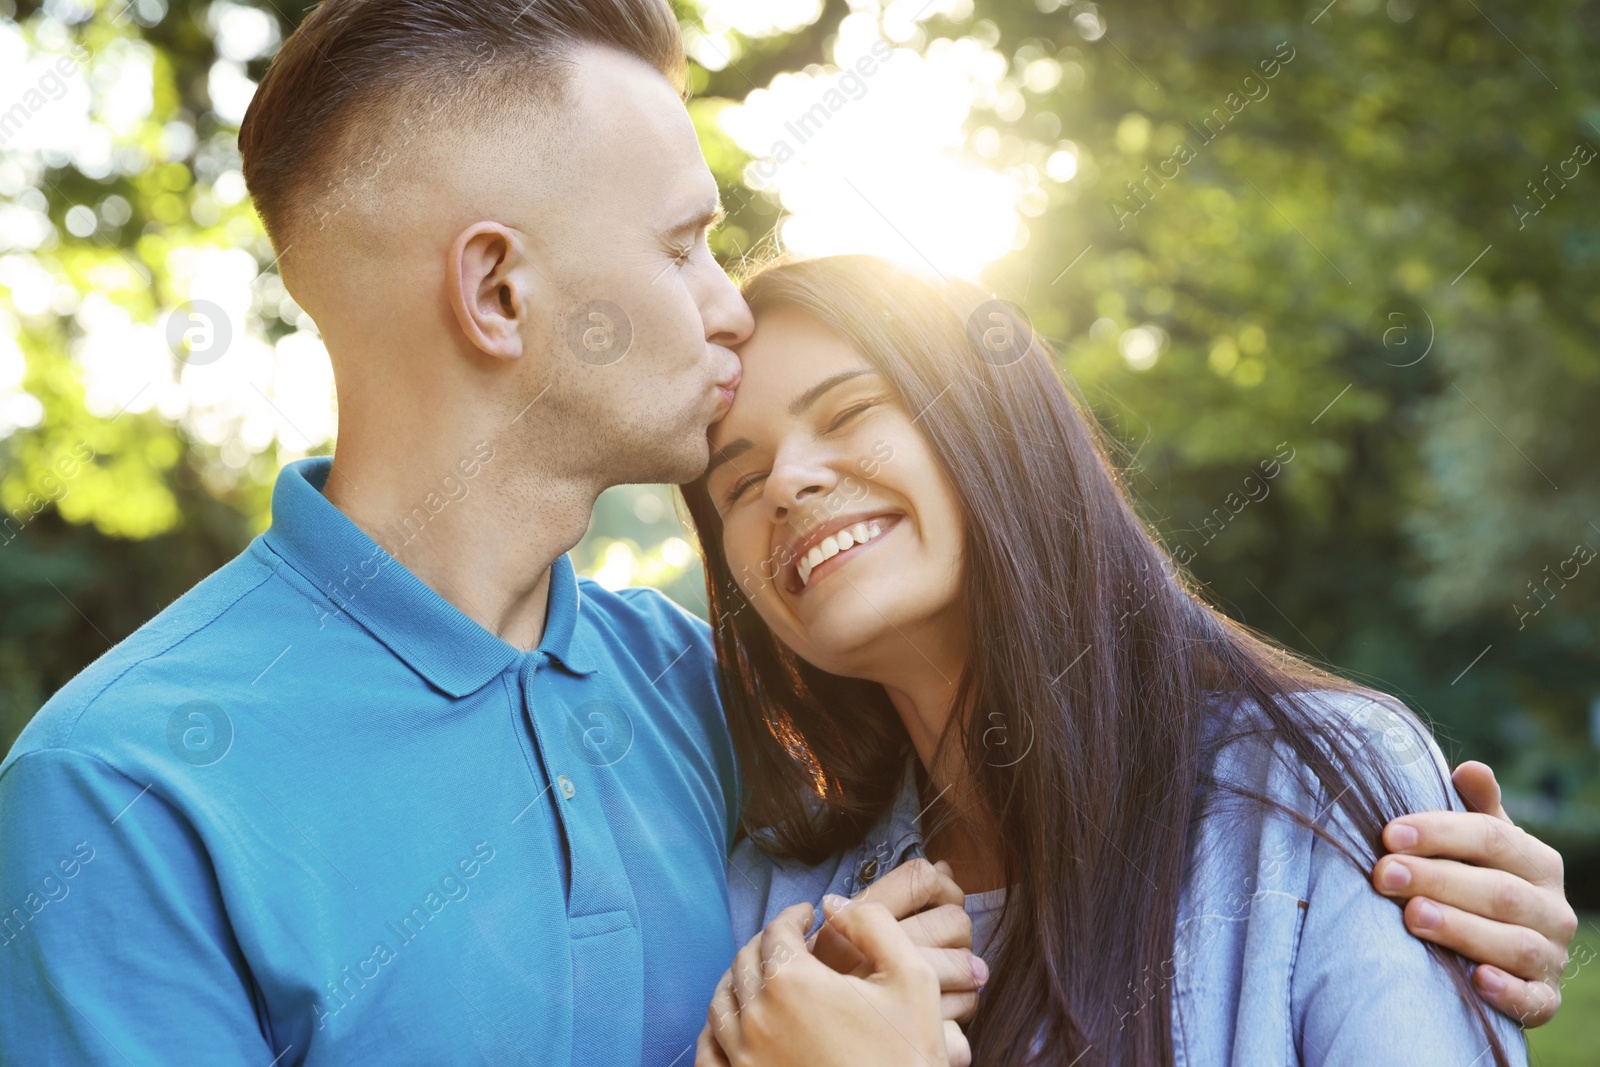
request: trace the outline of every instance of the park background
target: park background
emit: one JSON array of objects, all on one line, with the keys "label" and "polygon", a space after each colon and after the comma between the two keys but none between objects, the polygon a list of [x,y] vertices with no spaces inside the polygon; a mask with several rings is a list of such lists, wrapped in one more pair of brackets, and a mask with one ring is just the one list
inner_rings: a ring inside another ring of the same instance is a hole
[{"label": "park background", "polygon": [[[1592,1063],[1600,1029],[1600,573],[1600,163],[1600,6],[1564,0],[1310,0],[1140,0],[1119,5],[1051,0],[686,0],[677,4],[691,63],[691,111],[730,215],[711,243],[730,269],[779,247],[805,254],[863,250],[983,281],[1054,341],[1084,401],[1109,428],[1142,511],[1225,610],[1309,656],[1402,697],[1432,722],[1448,755],[1495,765],[1514,816],[1565,853],[1569,896],[1585,913],[1560,1020],[1532,1036],[1535,1063]],[[0,751],[55,689],[266,528],[271,481],[284,462],[333,449],[332,376],[314,324],[286,293],[241,178],[235,134],[257,79],[304,9],[294,0],[248,4],[178,0],[0,0],[0,684]],[[666,488],[616,487],[603,496],[575,561],[607,585],[647,583],[704,612],[697,557]]]}]

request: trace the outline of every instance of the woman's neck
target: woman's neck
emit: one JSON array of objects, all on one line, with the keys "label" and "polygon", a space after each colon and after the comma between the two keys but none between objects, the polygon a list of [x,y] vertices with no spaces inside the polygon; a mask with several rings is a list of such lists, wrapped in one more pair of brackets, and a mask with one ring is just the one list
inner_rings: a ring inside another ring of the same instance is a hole
[{"label": "woman's neck", "polygon": [[[935,676],[932,683],[884,686],[904,725],[926,775],[927,784],[921,795],[922,827],[938,829],[930,836],[925,833],[925,851],[930,862],[947,861],[951,866],[953,879],[967,892],[983,892],[1004,887],[1005,879],[995,826],[976,793],[976,782],[957,736],[941,749],[940,742],[954,714],[955,686]],[[918,671],[918,680],[928,676]],[[949,677],[960,678],[959,671]]]},{"label": "woman's neck", "polygon": [[930,676],[918,671],[908,685],[885,684],[885,689],[906,730],[923,768],[937,784],[936,790],[964,776],[965,767],[959,751],[946,753],[941,757],[938,752],[939,744],[953,713],[956,685],[961,673],[952,670]]}]

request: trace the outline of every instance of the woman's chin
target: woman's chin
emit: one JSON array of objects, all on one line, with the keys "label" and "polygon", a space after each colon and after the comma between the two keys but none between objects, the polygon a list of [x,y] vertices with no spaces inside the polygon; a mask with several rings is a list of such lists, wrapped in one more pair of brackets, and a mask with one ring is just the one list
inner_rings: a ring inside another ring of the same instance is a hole
[{"label": "woman's chin", "polygon": [[832,597],[828,603],[818,602],[811,611],[798,618],[797,649],[804,658],[827,672],[849,676],[860,676],[851,668],[871,659],[878,659],[886,649],[905,647],[904,630],[913,624],[910,619],[903,620],[893,604],[885,604],[881,607],[847,589],[844,597]]}]

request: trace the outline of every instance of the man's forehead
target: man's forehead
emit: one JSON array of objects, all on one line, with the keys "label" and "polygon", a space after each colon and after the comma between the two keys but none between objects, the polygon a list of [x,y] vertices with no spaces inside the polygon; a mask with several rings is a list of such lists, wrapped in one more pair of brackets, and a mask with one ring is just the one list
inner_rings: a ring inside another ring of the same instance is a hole
[{"label": "man's forehead", "polygon": [[697,159],[699,155],[693,124],[681,98],[660,72],[635,57],[601,47],[584,47],[573,56],[565,101],[577,135],[615,133],[627,137],[631,143],[643,138],[640,149],[658,151],[662,149],[683,153],[687,144]]},{"label": "man's forehead", "polygon": [[646,196],[661,217],[655,221],[668,225],[709,206],[717,186],[702,155],[692,120],[677,93],[661,73],[633,57],[592,46],[575,55],[566,106],[567,178],[576,187],[615,195],[631,188]]}]

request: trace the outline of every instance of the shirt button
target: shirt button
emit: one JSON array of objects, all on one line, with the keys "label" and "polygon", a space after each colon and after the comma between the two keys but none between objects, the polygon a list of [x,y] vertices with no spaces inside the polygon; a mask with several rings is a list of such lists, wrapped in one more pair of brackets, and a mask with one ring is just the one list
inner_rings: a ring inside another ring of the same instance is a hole
[{"label": "shirt button", "polygon": [[562,794],[570,800],[575,794],[575,787],[571,780],[565,775],[559,775],[557,781]]},{"label": "shirt button", "polygon": [[858,870],[858,881],[864,883],[869,883],[874,880],[878,871],[878,866],[877,859],[869,859],[862,863]]}]

